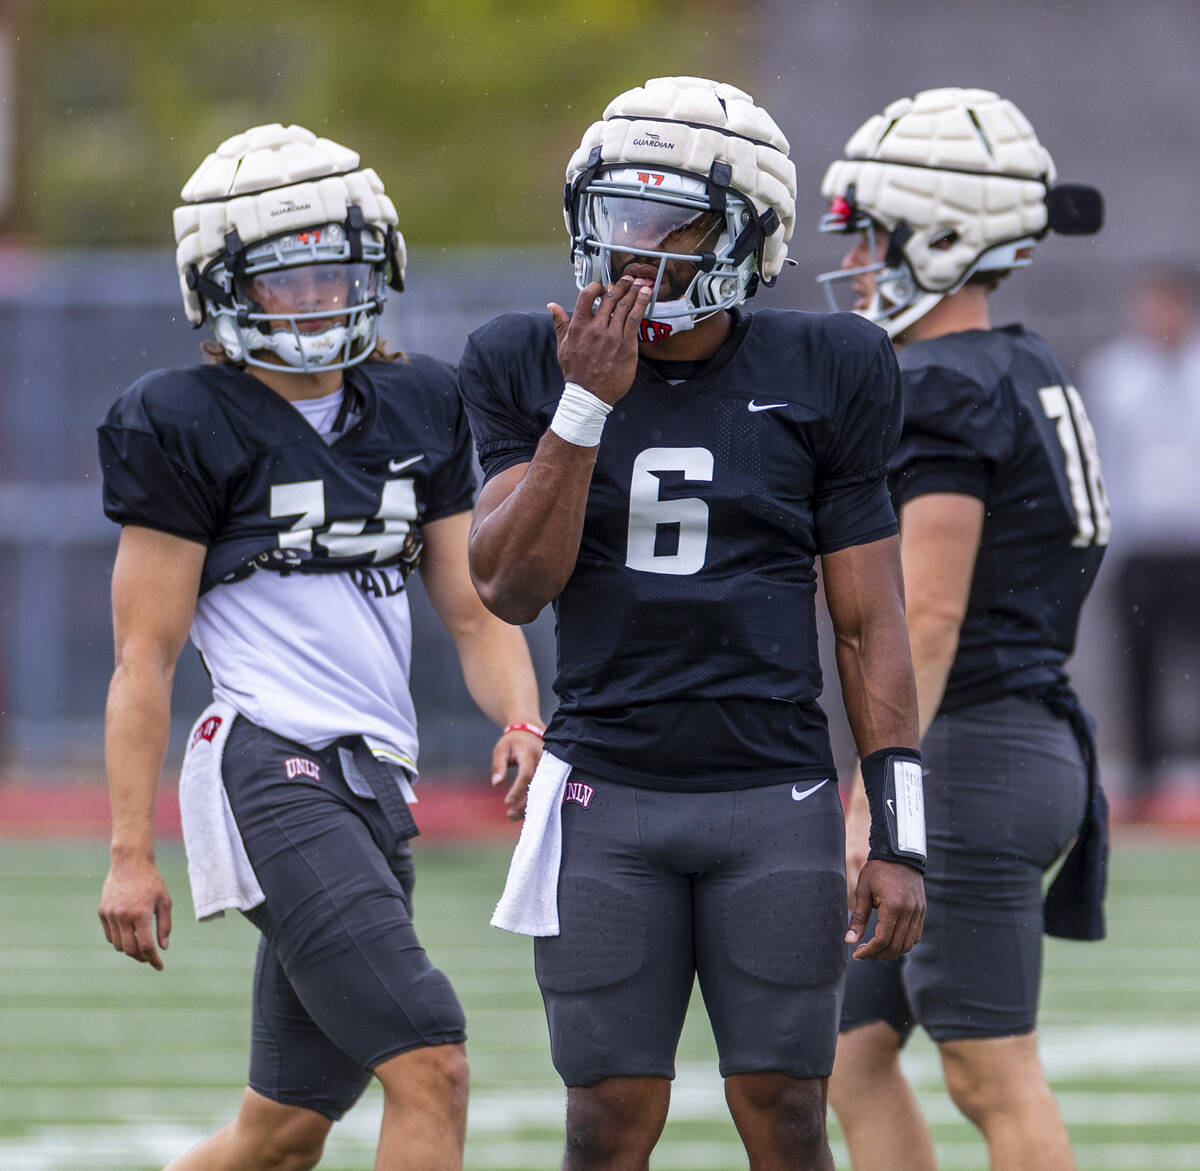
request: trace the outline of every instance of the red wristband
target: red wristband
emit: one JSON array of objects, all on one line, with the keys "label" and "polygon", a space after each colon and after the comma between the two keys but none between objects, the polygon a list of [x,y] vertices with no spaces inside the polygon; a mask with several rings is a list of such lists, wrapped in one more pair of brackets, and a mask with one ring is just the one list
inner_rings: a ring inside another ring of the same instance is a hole
[{"label": "red wristband", "polygon": [[530,733],[541,739],[544,734],[544,729],[532,724],[521,722],[509,723],[504,729],[502,735],[506,735],[511,732],[516,731],[521,731]]}]

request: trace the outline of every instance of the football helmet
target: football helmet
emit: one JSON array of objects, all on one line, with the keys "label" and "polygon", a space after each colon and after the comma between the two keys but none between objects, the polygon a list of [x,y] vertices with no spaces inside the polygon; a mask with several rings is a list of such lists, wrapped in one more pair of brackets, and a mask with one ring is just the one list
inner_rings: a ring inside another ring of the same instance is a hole
[{"label": "football helmet", "polygon": [[693,77],[654,78],[612,100],[601,119],[590,126],[567,166],[564,209],[578,288],[597,280],[609,285],[632,266],[654,276],[653,294],[642,325],[642,340],[659,340],[751,297],[760,284],[773,285],[783,266],[794,222],[796,169],[788,157],[789,143],[772,119],[748,94],[730,85]]},{"label": "football helmet", "polygon": [[1025,267],[1031,263],[1036,243],[1051,229],[1067,234],[1087,234],[1100,229],[1103,212],[1099,191],[1076,185],[1055,186],[1055,165],[1027,119],[1013,103],[987,90],[950,87],[925,91],[894,102],[861,126],[844,146],[844,157],[828,167],[820,190],[832,203],[820,226],[822,233],[866,232],[870,257],[880,257],[874,234],[878,228],[889,234],[884,256],[861,267],[822,273],[817,277],[833,310],[843,283],[871,272],[875,277],[875,293],[861,313],[896,337],[977,273]]},{"label": "football helmet", "polygon": [[374,348],[387,287],[402,291],[406,257],[394,207],[375,171],[360,167],[358,153],[300,127],[275,124],[254,127],[223,142],[198,168],[180,192],[184,202],[174,213],[177,264],[185,311],[196,327],[210,320],[217,340],[232,361],[267,368],[291,367],[304,372],[345,368],[365,359]]}]

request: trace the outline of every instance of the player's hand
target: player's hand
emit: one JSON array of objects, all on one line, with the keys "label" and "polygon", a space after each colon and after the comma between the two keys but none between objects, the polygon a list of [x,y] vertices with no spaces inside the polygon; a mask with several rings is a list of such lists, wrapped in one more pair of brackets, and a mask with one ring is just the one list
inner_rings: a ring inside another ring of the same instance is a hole
[{"label": "player's hand", "polygon": [[491,785],[496,788],[504,783],[511,767],[516,769],[515,775],[505,795],[504,802],[508,819],[514,823],[524,818],[528,786],[542,754],[543,744],[541,738],[529,731],[515,729],[501,736],[493,749]]},{"label": "player's hand", "polygon": [[853,952],[854,959],[892,959],[907,953],[921,939],[925,915],[925,896],[922,876],[917,870],[902,863],[884,861],[879,858],[868,860],[862,869],[858,879],[846,942],[855,944],[861,940],[872,909],[877,909],[877,920],[874,934],[870,940],[860,944]]},{"label": "player's hand", "polygon": [[167,950],[170,935],[172,900],[154,861],[147,859],[113,861],[104,884],[98,912],[106,939],[118,951],[161,971],[164,965],[158,949]]},{"label": "player's hand", "polygon": [[857,773],[851,785],[846,814],[845,830],[846,840],[846,874],[848,898],[848,905],[853,908],[860,875],[868,859],[870,823],[870,811],[861,777]]},{"label": "player's hand", "polygon": [[574,312],[570,317],[559,304],[552,303],[547,306],[552,318],[557,338],[558,359],[566,380],[576,383],[606,403],[614,404],[630,389],[636,372],[640,323],[650,302],[651,282],[624,276],[606,290],[602,282],[591,282],[580,292]]}]

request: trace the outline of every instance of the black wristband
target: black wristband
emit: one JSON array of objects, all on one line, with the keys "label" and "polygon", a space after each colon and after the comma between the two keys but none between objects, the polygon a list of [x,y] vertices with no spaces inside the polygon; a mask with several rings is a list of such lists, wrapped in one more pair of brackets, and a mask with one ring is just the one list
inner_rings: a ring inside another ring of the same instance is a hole
[{"label": "black wristband", "polygon": [[902,863],[925,873],[926,842],[922,774],[920,753],[913,749],[893,747],[874,752],[862,760],[860,767],[871,815],[868,858]]}]

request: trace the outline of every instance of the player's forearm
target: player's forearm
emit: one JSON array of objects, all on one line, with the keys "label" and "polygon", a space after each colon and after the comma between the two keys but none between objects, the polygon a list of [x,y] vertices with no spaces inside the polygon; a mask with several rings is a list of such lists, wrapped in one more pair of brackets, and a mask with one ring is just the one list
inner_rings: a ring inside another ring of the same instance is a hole
[{"label": "player's forearm", "polygon": [[455,636],[464,679],[471,697],[482,712],[501,728],[513,723],[527,723],[542,726],[538,688],[527,643],[521,631],[489,614],[484,617],[473,630],[456,632]]},{"label": "player's forearm", "polygon": [[[574,569],[582,533],[588,492],[598,449],[571,444],[547,430],[524,474],[503,500],[475,522],[471,536],[470,559],[472,577],[483,601],[490,611],[507,622],[517,624],[529,622],[561,592]],[[486,487],[480,504],[486,500]]]},{"label": "player's forearm", "polygon": [[930,493],[910,499],[902,508],[902,554],[908,630],[918,695],[922,739],[937,714],[958,646],[961,627],[968,608],[976,558],[985,517],[984,502],[974,496],[952,493]]},{"label": "player's forearm", "polygon": [[844,549],[822,557],[825,592],[836,640],[836,654],[844,704],[861,759],[888,747],[916,748],[918,741],[917,705],[904,610],[904,589],[897,538],[890,537]]},{"label": "player's forearm", "polygon": [[836,654],[844,704],[860,758],[887,747],[916,747],[919,743],[917,694],[911,664],[907,635],[901,611],[899,615],[881,615],[854,632],[838,631]]},{"label": "player's forearm", "polygon": [[909,614],[909,636],[919,711],[919,731],[922,741],[940,707],[951,668],[957,651],[961,626],[958,621]]},{"label": "player's forearm", "polygon": [[154,857],[154,814],[158,782],[168,743],[170,728],[170,701],[173,671],[134,662],[122,662],[117,665],[110,686],[106,711],[105,752],[112,821],[111,851],[114,856]]}]

